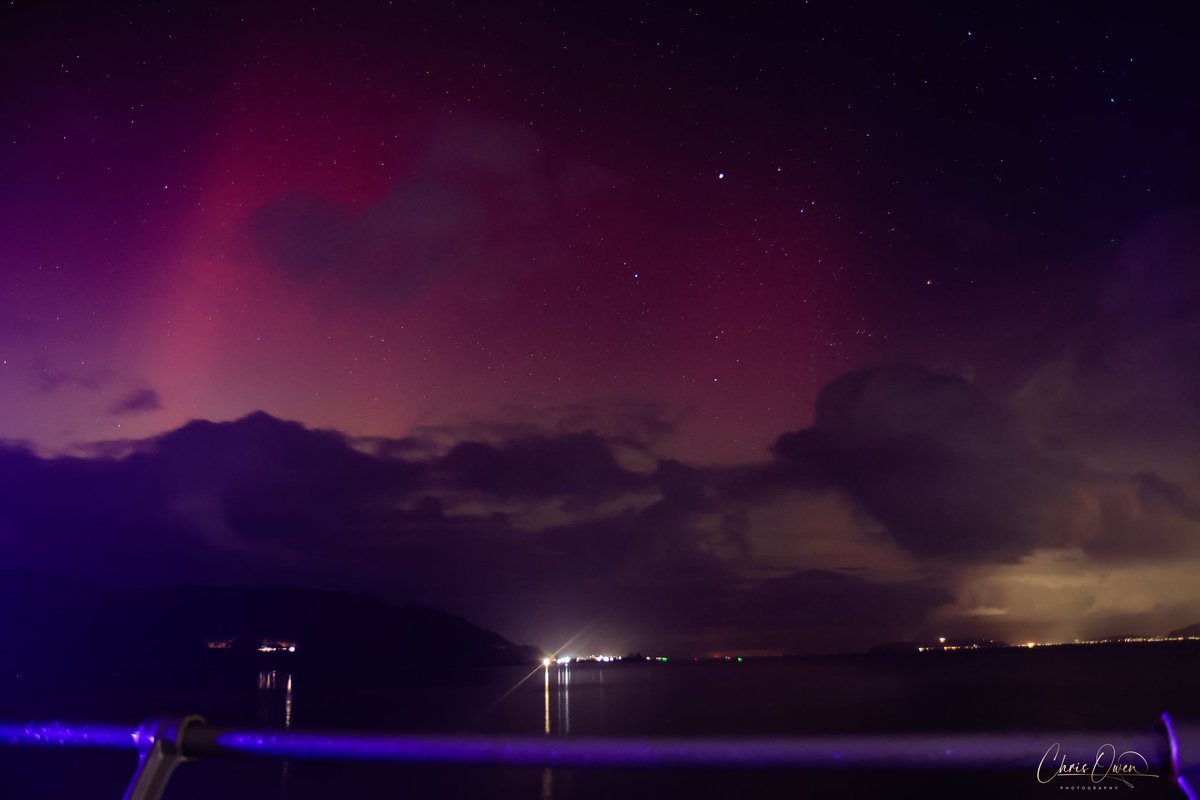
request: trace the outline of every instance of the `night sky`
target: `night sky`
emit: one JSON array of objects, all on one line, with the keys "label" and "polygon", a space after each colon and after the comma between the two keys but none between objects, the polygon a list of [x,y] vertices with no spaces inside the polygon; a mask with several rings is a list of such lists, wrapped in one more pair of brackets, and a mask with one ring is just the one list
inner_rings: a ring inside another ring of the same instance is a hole
[{"label": "night sky", "polygon": [[1016,641],[1164,631],[1200,620],[1200,108],[1193,48],[1199,15],[1182,4],[648,4],[430,3],[52,5],[17,0],[0,8],[0,538],[13,568],[120,584],[280,582],[362,590],[450,609],[517,641],[587,650],[770,651],[845,649],[922,635],[990,636]]}]

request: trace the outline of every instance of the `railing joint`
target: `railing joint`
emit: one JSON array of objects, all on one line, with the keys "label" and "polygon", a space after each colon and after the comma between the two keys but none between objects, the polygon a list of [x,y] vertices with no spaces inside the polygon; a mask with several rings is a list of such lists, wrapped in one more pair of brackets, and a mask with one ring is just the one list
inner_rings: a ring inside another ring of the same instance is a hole
[{"label": "railing joint", "polygon": [[133,735],[139,754],[138,767],[124,795],[124,800],[160,800],[167,784],[176,767],[188,759],[183,750],[182,743],[187,727],[194,724],[204,724],[204,718],[198,715],[179,716],[168,715],[148,718],[144,721]]}]

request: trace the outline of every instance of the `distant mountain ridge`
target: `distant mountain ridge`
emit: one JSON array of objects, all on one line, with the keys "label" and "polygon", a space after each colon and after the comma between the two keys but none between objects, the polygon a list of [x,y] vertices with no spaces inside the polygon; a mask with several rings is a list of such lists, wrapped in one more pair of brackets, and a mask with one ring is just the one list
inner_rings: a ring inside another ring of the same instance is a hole
[{"label": "distant mountain ridge", "polygon": [[[6,638],[0,662],[3,673],[52,676],[66,665],[78,665],[82,658],[101,672],[185,681],[215,662],[246,665],[287,663],[316,680],[362,682],[364,674],[381,683],[429,670],[435,662],[438,670],[536,662],[542,655],[537,648],[518,645],[449,613],[414,605],[396,606],[369,595],[290,587],[193,587],[109,589],[78,582],[9,576],[0,583],[0,633]],[[296,651],[265,654],[257,650],[267,640],[295,642]],[[210,649],[210,641],[230,644],[223,650]]]}]

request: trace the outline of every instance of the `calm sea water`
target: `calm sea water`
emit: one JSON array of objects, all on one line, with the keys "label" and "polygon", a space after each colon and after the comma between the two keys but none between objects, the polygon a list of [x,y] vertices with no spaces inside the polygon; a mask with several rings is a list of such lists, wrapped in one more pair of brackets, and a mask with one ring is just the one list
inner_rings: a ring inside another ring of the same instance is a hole
[{"label": "calm sea water", "polygon": [[[496,669],[388,690],[306,688],[303,675],[282,669],[234,676],[222,675],[188,691],[88,692],[87,665],[80,663],[78,682],[30,692],[13,679],[0,693],[0,719],[52,718],[135,722],[155,712],[202,713],[212,724],[566,736],[777,735],[1087,729],[1152,729],[1162,709],[1184,718],[1200,719],[1200,648],[1192,642],[1100,648],[1055,648],[927,654],[706,662],[583,664],[534,670]],[[595,798],[892,796],[1059,797],[1065,786],[1037,784],[1032,763],[1025,774],[922,774],[837,771],[583,770],[403,766],[297,760],[225,758],[185,763],[173,777],[167,798],[303,798],[382,797]],[[119,797],[133,769],[131,753],[0,748],[0,797]],[[1166,777],[1116,789],[1128,798],[1176,797]]]}]

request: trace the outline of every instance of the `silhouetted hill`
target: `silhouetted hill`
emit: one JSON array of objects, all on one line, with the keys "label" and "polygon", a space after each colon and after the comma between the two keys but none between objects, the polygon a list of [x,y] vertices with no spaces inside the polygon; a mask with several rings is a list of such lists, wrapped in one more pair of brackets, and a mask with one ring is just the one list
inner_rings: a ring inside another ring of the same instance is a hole
[{"label": "silhouetted hill", "polygon": [[1200,637],[1200,623],[1195,623],[1182,628],[1173,630],[1167,635],[1170,637]]},{"label": "silhouetted hill", "polygon": [[[395,606],[368,595],[287,587],[236,588],[202,587],[139,589],[105,589],[78,582],[8,576],[0,587],[0,634],[5,638],[0,664],[5,673],[50,678],[85,662],[97,680],[124,678],[170,684],[190,682],[212,667],[291,666],[311,680],[385,683],[435,669],[439,671],[515,663],[533,663],[542,656],[536,648],[514,645],[500,636],[447,613],[413,605]],[[296,651],[267,654],[257,651],[265,639],[296,642]],[[208,640],[229,640],[229,649],[209,649]]]}]

